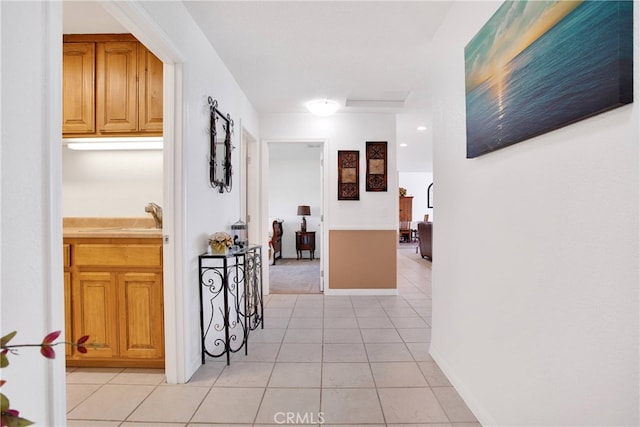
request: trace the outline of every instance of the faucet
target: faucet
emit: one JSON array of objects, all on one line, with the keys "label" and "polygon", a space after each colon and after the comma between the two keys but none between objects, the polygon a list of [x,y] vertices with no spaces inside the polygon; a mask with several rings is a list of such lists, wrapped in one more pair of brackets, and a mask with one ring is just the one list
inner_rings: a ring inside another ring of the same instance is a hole
[{"label": "faucet", "polygon": [[145,208],[145,212],[151,213],[154,219],[156,228],[162,228],[162,208],[158,205],[154,203],[148,203]]}]

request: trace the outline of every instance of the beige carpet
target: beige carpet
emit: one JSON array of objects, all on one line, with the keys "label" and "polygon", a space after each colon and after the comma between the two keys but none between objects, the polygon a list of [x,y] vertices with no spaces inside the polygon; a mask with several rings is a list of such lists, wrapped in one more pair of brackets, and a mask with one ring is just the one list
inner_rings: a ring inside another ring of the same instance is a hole
[{"label": "beige carpet", "polygon": [[320,293],[320,264],[318,259],[313,260],[305,259],[298,260],[285,258],[277,260],[275,265],[269,265],[269,285],[270,293]]}]

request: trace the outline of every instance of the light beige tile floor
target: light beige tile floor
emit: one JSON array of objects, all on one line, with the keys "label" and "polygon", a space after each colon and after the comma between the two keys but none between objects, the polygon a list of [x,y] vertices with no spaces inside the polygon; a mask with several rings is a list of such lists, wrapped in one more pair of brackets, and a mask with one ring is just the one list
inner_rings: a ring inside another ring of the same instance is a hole
[{"label": "light beige tile floor", "polygon": [[69,369],[67,376],[68,427],[171,427],[272,426],[280,424],[348,426],[380,426],[479,427],[476,419],[429,354],[431,335],[431,263],[416,256],[412,246],[398,249],[398,296],[375,296],[271,295],[265,297],[265,328],[251,332],[249,354],[235,353],[228,367],[222,359],[208,359],[186,385],[166,385],[162,370],[136,369]]}]

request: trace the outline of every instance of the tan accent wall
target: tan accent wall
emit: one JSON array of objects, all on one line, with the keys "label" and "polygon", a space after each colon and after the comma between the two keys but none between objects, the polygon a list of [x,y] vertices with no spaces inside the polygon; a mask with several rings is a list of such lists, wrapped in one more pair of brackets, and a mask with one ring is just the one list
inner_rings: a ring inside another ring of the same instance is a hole
[{"label": "tan accent wall", "polygon": [[397,289],[397,231],[393,230],[329,230],[329,289]]}]

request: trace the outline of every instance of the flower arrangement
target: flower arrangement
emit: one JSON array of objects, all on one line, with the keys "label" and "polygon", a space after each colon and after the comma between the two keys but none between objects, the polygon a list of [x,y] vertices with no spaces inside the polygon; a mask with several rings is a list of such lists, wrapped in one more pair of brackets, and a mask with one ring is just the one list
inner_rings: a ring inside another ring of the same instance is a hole
[{"label": "flower arrangement", "polygon": [[209,244],[211,248],[213,253],[222,254],[226,253],[227,249],[233,245],[233,241],[232,236],[225,232],[217,232],[209,236]]},{"label": "flower arrangement", "polygon": [[402,187],[399,187],[399,194],[401,197],[405,197],[407,193],[407,189]]},{"label": "flower arrangement", "polygon": [[[18,344],[8,345],[9,341],[17,334],[16,330],[0,338],[0,368],[6,368],[9,364],[7,354],[18,354],[17,348],[22,347],[39,347],[42,355],[46,358],[51,359],[55,359],[55,351],[53,347],[60,344],[66,344],[75,346],[80,353],[87,353],[86,344],[90,336],[83,336],[75,342],[54,342],[60,335],[61,331],[55,331],[50,333],[45,336],[41,343],[37,344]],[[1,408],[1,423],[2,427],[17,427],[28,426],[35,423],[19,416],[19,411],[10,408],[10,404],[9,400],[4,394],[0,393]],[[0,380],[0,387],[5,384],[5,380]]]}]

